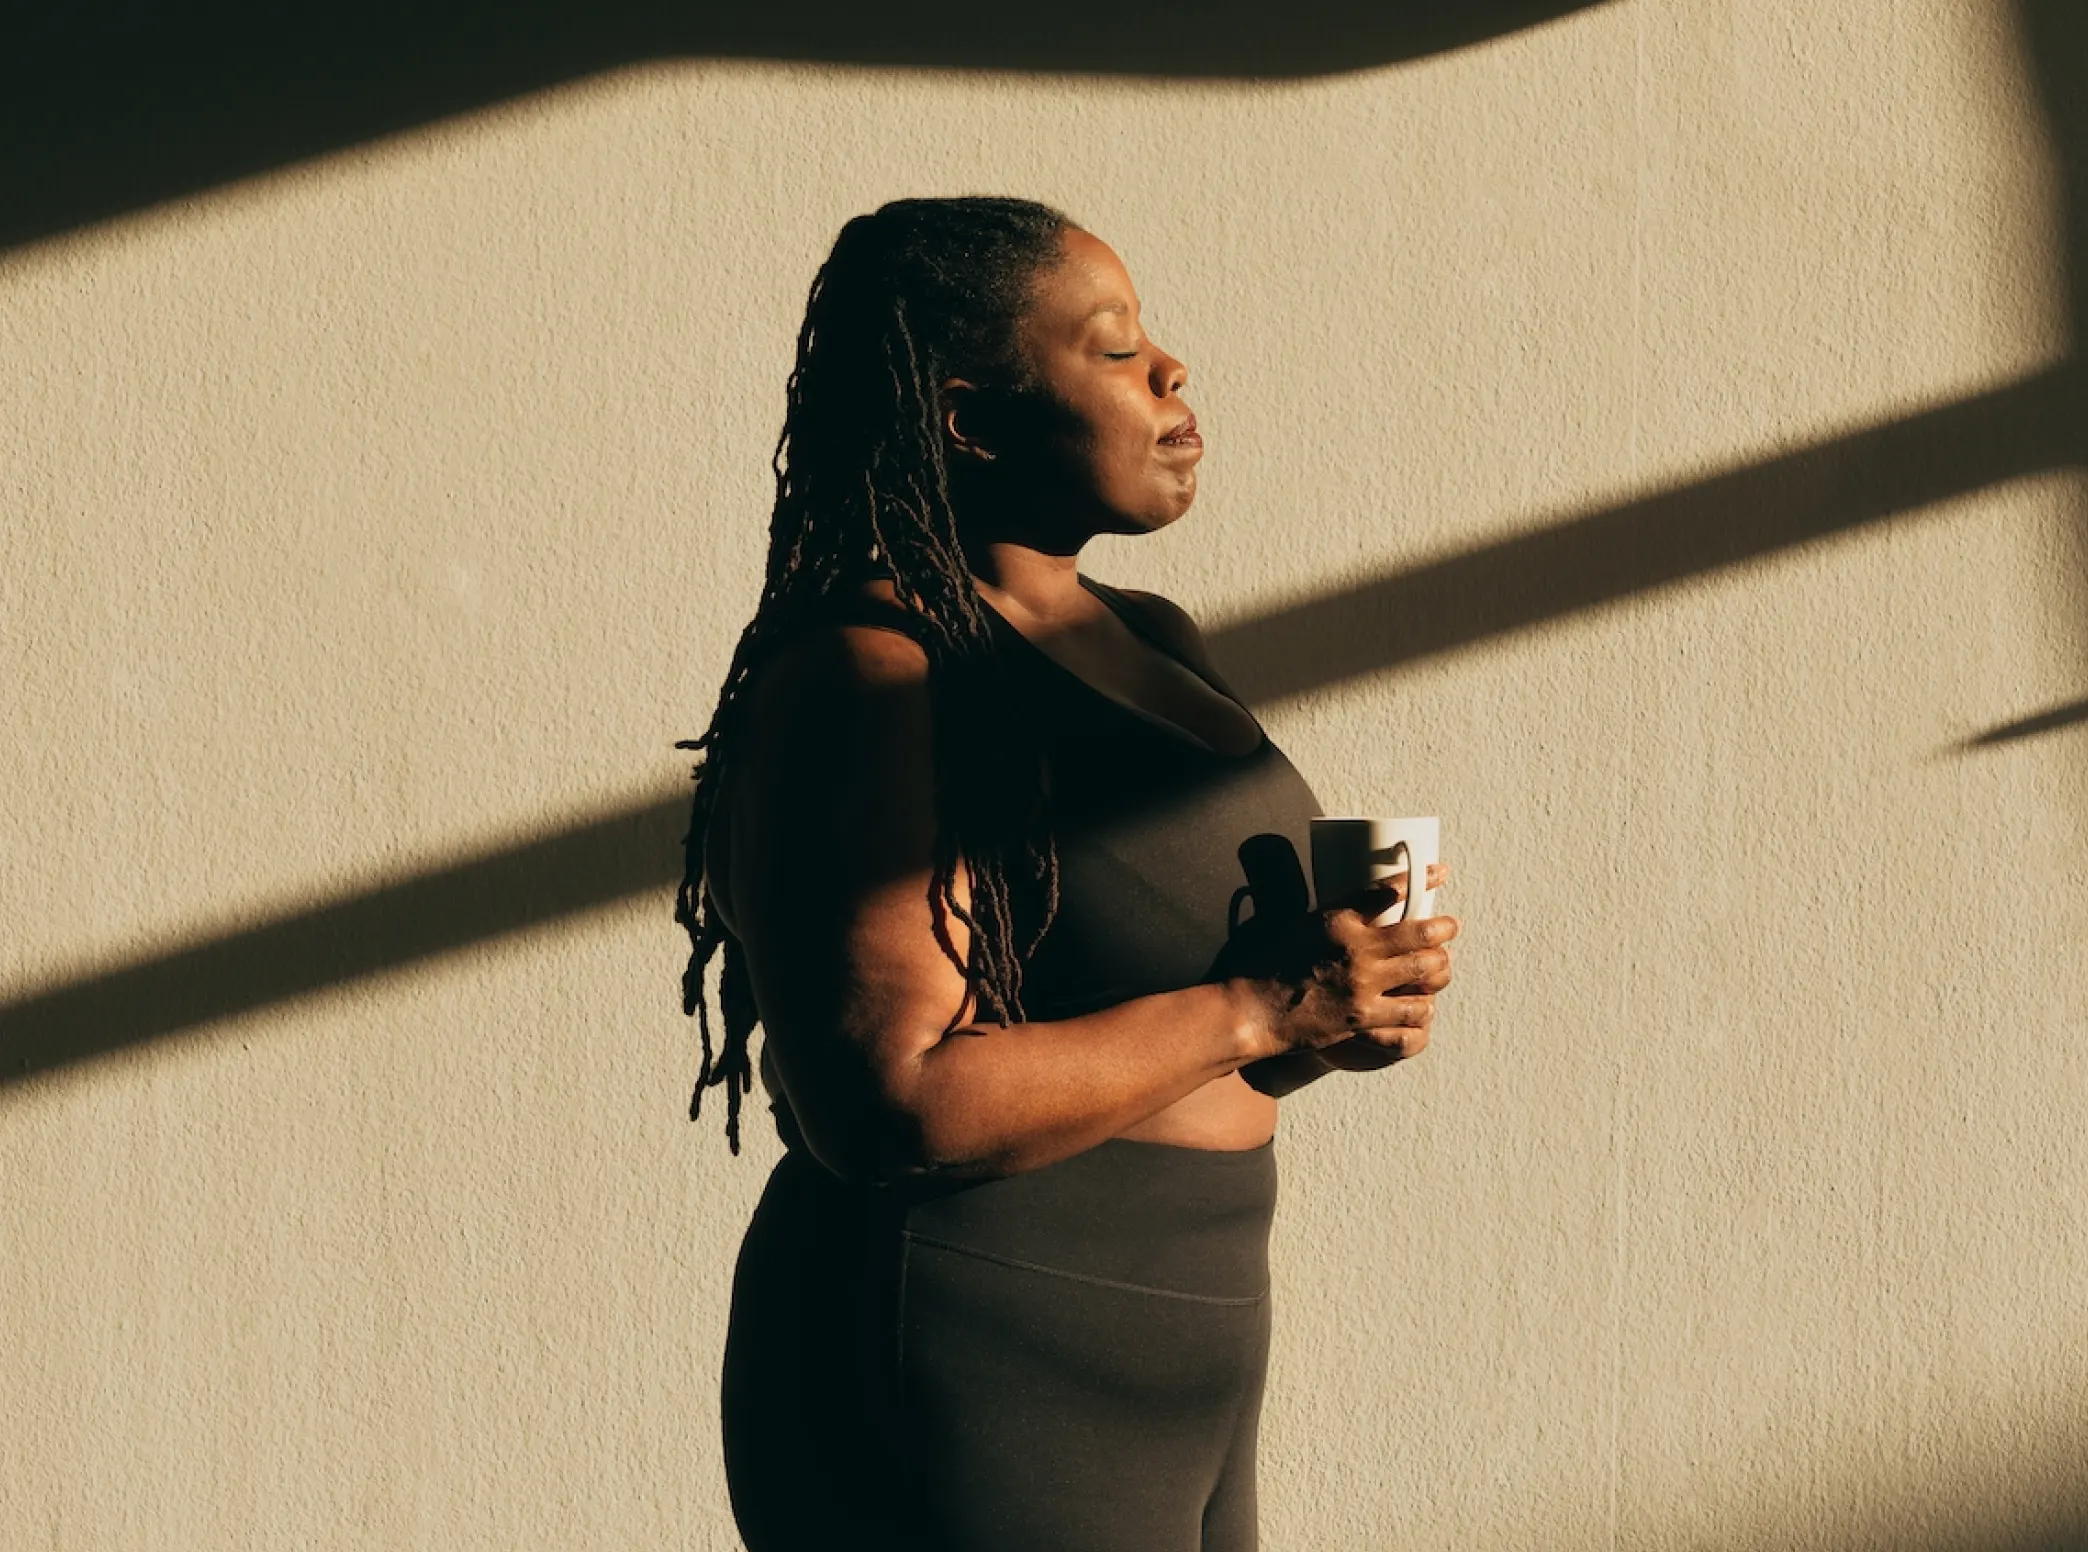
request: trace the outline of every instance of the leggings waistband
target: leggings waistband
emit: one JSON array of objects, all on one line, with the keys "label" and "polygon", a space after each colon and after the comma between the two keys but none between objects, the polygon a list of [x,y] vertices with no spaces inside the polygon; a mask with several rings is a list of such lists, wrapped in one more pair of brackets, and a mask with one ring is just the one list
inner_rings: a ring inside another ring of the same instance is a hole
[{"label": "leggings waistband", "polygon": [[1259,1298],[1269,1287],[1267,1241],[1278,1187],[1273,1143],[1241,1151],[1216,1151],[1115,1139],[1038,1171],[886,1198],[894,1223],[911,1239],[1029,1269],[1191,1297],[1229,1301]]}]

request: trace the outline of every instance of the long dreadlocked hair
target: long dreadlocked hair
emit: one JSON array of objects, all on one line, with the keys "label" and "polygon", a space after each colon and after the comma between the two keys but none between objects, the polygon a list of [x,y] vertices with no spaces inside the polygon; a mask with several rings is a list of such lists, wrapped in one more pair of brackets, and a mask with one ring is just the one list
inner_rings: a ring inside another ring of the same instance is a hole
[{"label": "long dreadlocked hair", "polygon": [[[1005,736],[988,626],[958,536],[938,409],[942,382],[953,376],[1018,392],[1030,382],[1014,337],[1035,280],[1058,259],[1070,219],[1041,203],[1003,198],[900,200],[848,221],[812,284],[788,387],[786,419],[772,459],[775,485],[765,583],[753,617],[739,640],[707,732],[676,747],[701,751],[676,912],[693,945],[682,980],[684,1012],[698,1016],[702,1059],[689,1110],[695,1120],[706,1088],[726,1088],[728,1143],[738,1153],[741,1100],[753,1082],[748,1046],[757,1017],[742,947],[720,920],[705,879],[705,840],[726,766],[743,731],[749,684],[777,647],[820,614],[820,603],[879,574],[889,576],[929,662],[937,832],[928,902],[937,924],[953,918],[969,929],[968,996],[1000,1023],[1022,1019],[1022,968],[1056,913],[1056,852],[1040,819],[1041,774],[1026,793],[982,784],[962,755],[983,730]],[[718,990],[723,1040],[714,1052],[706,982],[711,960],[723,951]],[[968,877],[970,905],[959,903],[954,886],[960,857]]]}]

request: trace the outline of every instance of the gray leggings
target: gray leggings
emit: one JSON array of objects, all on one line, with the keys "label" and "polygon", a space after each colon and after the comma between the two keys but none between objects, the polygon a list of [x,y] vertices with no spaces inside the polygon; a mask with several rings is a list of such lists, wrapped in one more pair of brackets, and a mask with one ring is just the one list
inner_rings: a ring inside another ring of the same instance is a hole
[{"label": "gray leggings", "polygon": [[941,1552],[1250,1552],[1256,1545],[1255,1442],[1269,1339],[1267,1236],[1276,1191],[1273,1147],[1221,1154],[1115,1140],[1047,1169],[932,1194],[847,1188],[795,1150],[776,1167],[747,1235],[737,1269],[723,1383],[726,1463],[735,1514],[749,1552],[858,1547]]}]

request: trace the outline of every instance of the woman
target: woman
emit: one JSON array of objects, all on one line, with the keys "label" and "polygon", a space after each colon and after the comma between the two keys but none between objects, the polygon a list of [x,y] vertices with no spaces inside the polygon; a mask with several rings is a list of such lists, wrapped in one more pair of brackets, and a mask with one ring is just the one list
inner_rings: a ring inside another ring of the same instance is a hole
[{"label": "woman", "polygon": [[[1163,528],[1190,507],[1202,441],[1181,393],[1187,373],[1141,330],[1137,294],[1112,250],[1053,210],[1021,200],[902,200],[847,223],[810,293],[780,446],[767,582],[705,735],[679,913],[695,943],[684,991],[703,1028],[703,1088],[723,1084],[734,1149],[753,1022],[765,1028],[761,1072],[786,1147],[740,1253],[724,1376],[725,1450],[735,1513],[749,1549],[871,1546],[1095,1552],[1255,1546],[1254,1442],[1268,1338],[1267,1261],[1277,1097],[1332,1070],[1383,1068],[1425,1046],[1454,921],[1371,927],[1385,893],[1309,913],[1298,865],[1314,797],[1213,668],[1189,619],[1165,599],[1108,588],[1075,569],[1088,538]],[[713,1052],[703,978],[721,948],[722,1048]]]}]

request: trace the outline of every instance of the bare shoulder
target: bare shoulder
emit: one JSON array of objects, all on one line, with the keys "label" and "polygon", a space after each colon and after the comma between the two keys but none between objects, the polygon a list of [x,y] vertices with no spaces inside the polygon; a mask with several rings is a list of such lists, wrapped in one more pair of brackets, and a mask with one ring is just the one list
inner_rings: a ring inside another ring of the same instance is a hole
[{"label": "bare shoulder", "polygon": [[762,667],[752,688],[754,704],[773,713],[811,702],[822,707],[867,696],[888,695],[915,688],[925,691],[929,672],[928,658],[921,645],[897,625],[839,622],[803,630]]},{"label": "bare shoulder", "polygon": [[[836,623],[807,630],[785,645],[759,669],[752,683],[720,808],[731,808],[746,845],[774,857],[779,840],[798,832],[806,815],[818,816],[810,831],[867,826],[873,832],[916,806],[916,795],[932,790],[932,720],[928,660],[920,646],[899,631]],[[845,837],[834,833],[821,844],[839,844]]]},{"label": "bare shoulder", "polygon": [[756,810],[787,794],[797,802],[833,802],[852,792],[900,787],[921,779],[930,750],[929,660],[921,646],[899,628],[837,621],[808,626],[764,656],[744,691],[745,704],[730,762],[739,775],[729,784],[734,804],[750,801]]},{"label": "bare shoulder", "polygon": [[834,622],[804,629],[766,658],[748,686],[713,819],[734,854],[763,857],[765,866],[732,878],[732,916],[743,942],[770,937],[779,922],[802,910],[802,881],[817,873],[879,877],[903,874],[931,849],[934,835],[932,718],[927,654],[899,629]]},{"label": "bare shoulder", "polygon": [[[729,742],[718,750],[719,784],[705,839],[705,861],[711,895],[742,945],[754,954],[801,931],[806,907],[806,879],[905,877],[932,856],[935,834],[932,720],[927,654],[901,627],[904,613],[894,606],[891,625],[848,623],[846,618],[806,626],[761,655],[741,694]],[[733,857],[762,859],[759,867],[734,867]],[[821,898],[839,908],[844,894],[831,890]]]}]

